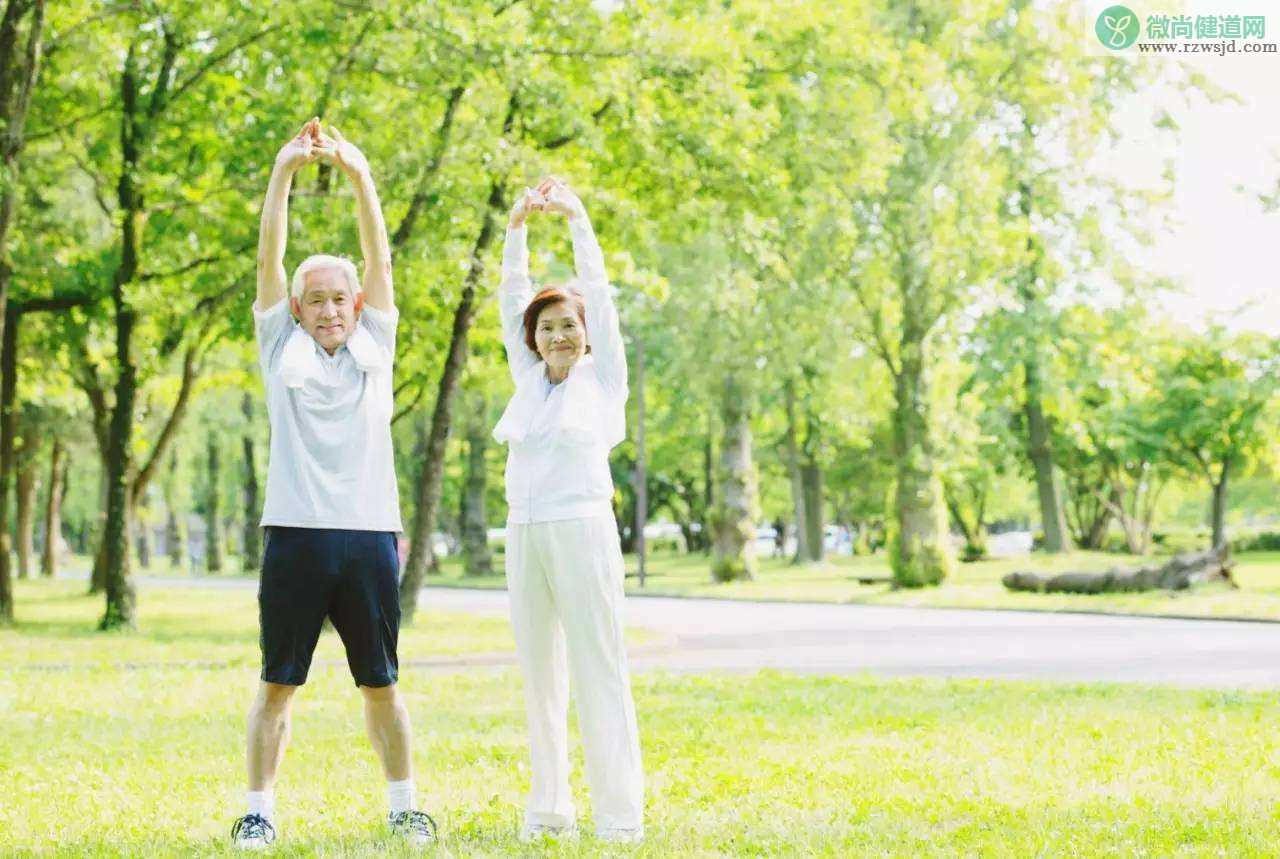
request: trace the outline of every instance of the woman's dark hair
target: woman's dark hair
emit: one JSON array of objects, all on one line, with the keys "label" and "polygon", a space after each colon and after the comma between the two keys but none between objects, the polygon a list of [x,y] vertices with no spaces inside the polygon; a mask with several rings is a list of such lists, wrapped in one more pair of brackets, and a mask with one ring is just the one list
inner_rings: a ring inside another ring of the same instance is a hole
[{"label": "woman's dark hair", "polygon": [[[576,312],[585,332],[586,330],[585,303],[581,295],[564,287],[547,287],[537,293],[524,312],[523,319],[525,342],[528,348],[536,355],[538,354],[535,335],[538,318],[544,309],[555,304],[568,303]],[[588,354],[591,348],[588,343],[585,350]]]}]

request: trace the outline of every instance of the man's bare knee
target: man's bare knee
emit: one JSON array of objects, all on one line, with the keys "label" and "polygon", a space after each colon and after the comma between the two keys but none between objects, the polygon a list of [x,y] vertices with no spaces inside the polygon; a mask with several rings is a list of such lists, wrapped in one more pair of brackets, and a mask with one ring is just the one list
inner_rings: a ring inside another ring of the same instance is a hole
[{"label": "man's bare knee", "polygon": [[389,684],[391,685],[380,687],[362,686],[358,687],[366,700],[372,703],[387,703],[396,701],[398,698],[398,692],[396,684]]},{"label": "man's bare knee", "polygon": [[255,706],[263,711],[277,713],[288,710],[291,701],[298,688],[297,686],[272,683],[264,681],[260,684],[259,691]]},{"label": "man's bare knee", "polygon": [[393,705],[399,703],[398,687],[394,683],[384,687],[359,686],[359,688],[364,697],[366,703],[377,705]]}]

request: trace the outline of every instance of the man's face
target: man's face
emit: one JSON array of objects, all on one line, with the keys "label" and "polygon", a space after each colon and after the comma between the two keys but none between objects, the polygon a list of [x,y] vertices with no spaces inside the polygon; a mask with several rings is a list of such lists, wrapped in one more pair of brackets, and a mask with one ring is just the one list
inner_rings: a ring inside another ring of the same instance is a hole
[{"label": "man's face", "polygon": [[292,299],[293,310],[302,328],[309,334],[331,355],[343,344],[354,331],[357,318],[363,303],[363,294],[353,296],[349,284],[339,268],[324,268],[308,272],[305,277],[302,300]]},{"label": "man's face", "polygon": [[539,354],[550,368],[564,371],[576,364],[585,352],[586,340],[585,331],[575,310],[569,303],[561,301],[547,306],[540,311],[536,325],[535,338]]}]

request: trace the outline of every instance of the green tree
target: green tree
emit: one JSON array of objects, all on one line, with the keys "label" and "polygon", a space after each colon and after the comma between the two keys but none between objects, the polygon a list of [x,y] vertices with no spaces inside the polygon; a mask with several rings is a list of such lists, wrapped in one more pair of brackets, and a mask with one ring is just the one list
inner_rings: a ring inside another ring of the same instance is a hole
[{"label": "green tree", "polygon": [[[41,48],[44,37],[45,0],[7,0],[0,22],[0,169],[0,327],[11,318],[6,306],[13,270],[8,238],[15,216],[19,191],[19,159],[25,144],[25,130],[29,108],[40,71]],[[5,436],[0,453],[0,626],[13,621],[13,603],[8,539],[9,527],[9,492],[12,470],[12,399],[4,406],[3,421],[8,428],[0,433]],[[16,337],[9,335],[8,342],[16,343]],[[6,376],[5,386],[12,384]]]},{"label": "green tree", "polygon": [[1275,342],[1258,335],[1231,335],[1216,327],[1203,337],[1185,336],[1177,346],[1170,362],[1161,367],[1157,384],[1159,391],[1152,430],[1165,444],[1168,457],[1191,478],[1206,480],[1212,492],[1209,518],[1213,548],[1227,545],[1226,517],[1231,476],[1243,474],[1251,460],[1265,453],[1273,429],[1263,421],[1280,385],[1280,353]]},{"label": "green tree", "polygon": [[[948,335],[959,311],[980,291],[994,289],[997,274],[1007,268],[1012,235],[997,216],[1004,174],[978,130],[993,119],[995,96],[1015,71],[1019,40],[1015,18],[996,5],[969,7],[959,16],[937,3],[913,3],[885,12],[880,25],[895,35],[893,58],[878,75],[883,109],[888,117],[893,159],[877,192],[851,196],[862,242],[853,260],[851,285],[866,314],[861,335],[886,365],[894,381],[893,438],[897,467],[891,559],[896,584],[909,588],[940,583],[953,567],[940,478],[934,379],[938,365],[938,340]],[[971,40],[983,32],[981,50]]]}]

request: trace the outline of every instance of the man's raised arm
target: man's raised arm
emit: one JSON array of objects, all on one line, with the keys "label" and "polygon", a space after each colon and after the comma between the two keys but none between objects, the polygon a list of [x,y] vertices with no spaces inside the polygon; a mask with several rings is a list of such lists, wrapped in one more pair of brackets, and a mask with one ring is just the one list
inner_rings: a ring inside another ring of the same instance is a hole
[{"label": "man's raised arm", "polygon": [[257,259],[257,286],[256,307],[264,312],[287,296],[287,278],[283,263],[287,237],[288,200],[293,174],[300,168],[315,159],[314,145],[319,127],[319,119],[313,118],[280,150],[275,161],[261,215],[259,244]]},{"label": "man's raised arm", "polygon": [[367,159],[355,145],[346,140],[336,128],[330,127],[331,135],[320,135],[319,155],[342,170],[352,184],[357,202],[359,233],[364,264],[362,288],[366,305],[388,312],[394,308],[391,253],[385,222]]}]

